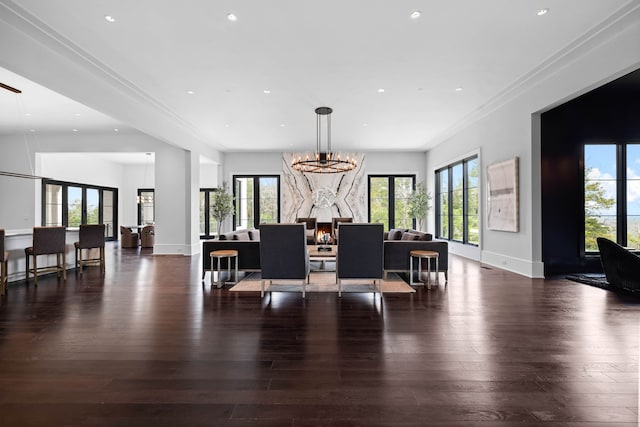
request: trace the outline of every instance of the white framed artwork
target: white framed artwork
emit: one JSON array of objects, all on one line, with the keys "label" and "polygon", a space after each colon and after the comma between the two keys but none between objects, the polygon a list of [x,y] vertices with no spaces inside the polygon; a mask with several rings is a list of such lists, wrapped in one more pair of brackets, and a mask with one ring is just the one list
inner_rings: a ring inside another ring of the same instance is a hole
[{"label": "white framed artwork", "polygon": [[512,232],[519,232],[519,182],[518,157],[487,166],[487,225],[488,229]]}]

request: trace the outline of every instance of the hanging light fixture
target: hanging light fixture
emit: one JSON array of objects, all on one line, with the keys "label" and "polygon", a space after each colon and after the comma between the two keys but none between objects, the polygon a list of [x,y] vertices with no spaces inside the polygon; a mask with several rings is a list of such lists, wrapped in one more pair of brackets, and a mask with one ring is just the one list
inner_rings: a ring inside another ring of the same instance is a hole
[{"label": "hanging light fixture", "polygon": [[[331,145],[331,113],[334,111],[329,107],[319,107],[314,110],[317,116],[317,145],[315,153],[311,153],[294,155],[290,166],[295,170],[305,173],[341,173],[353,170],[356,166],[356,161],[354,156],[346,155],[344,158],[341,154],[332,152]],[[325,117],[327,133],[326,134],[327,145],[326,150],[322,150],[322,118]]]}]

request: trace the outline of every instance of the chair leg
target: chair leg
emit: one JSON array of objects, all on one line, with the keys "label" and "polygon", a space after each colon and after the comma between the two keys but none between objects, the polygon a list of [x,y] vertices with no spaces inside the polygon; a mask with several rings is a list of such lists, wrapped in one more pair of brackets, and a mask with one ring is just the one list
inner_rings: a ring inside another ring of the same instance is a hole
[{"label": "chair leg", "polygon": [[106,269],[105,253],[105,249],[104,247],[100,247],[100,260],[101,270],[104,274]]},{"label": "chair leg", "polygon": [[261,281],[261,297],[264,297],[264,284],[265,280],[263,278]]},{"label": "chair leg", "polygon": [[303,279],[302,284],[302,298],[304,299],[306,296],[306,281],[307,280]]},{"label": "chair leg", "polygon": [[64,252],[60,254],[57,254],[61,256],[61,263],[59,264],[59,268],[61,268],[61,269],[63,280],[64,281],[66,282],[67,277],[66,272],[66,255]]},{"label": "chair leg", "polygon": [[25,273],[25,279],[28,285],[29,275],[29,261],[30,255],[27,254],[26,256],[25,265],[26,266]]},{"label": "chair leg", "polygon": [[8,265],[7,260],[5,260],[0,263],[0,295],[4,295],[7,289],[8,281]]},{"label": "chair leg", "polygon": [[76,267],[78,267],[78,259],[79,261],[79,267],[80,273],[82,276],[83,272],[83,267],[82,250],[83,249],[79,248],[77,249],[76,250]]},{"label": "chair leg", "polygon": [[338,278],[337,281],[338,283],[339,297],[341,297],[342,289],[342,283],[340,278]]},{"label": "chair leg", "polygon": [[34,282],[34,286],[37,286],[38,281],[37,268],[37,255],[34,255],[33,258],[33,270]]}]

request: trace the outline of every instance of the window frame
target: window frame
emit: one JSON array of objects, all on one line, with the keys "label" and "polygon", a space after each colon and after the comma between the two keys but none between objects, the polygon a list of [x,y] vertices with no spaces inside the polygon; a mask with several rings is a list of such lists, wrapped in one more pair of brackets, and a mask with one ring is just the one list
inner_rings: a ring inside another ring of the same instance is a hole
[{"label": "window frame", "polygon": [[69,219],[68,204],[68,187],[76,187],[81,189],[82,199],[81,204],[81,224],[86,224],[87,218],[87,189],[98,190],[99,197],[98,206],[98,221],[100,224],[104,223],[104,191],[110,191],[113,195],[113,225],[112,236],[106,235],[104,240],[113,241],[117,240],[119,233],[115,232],[118,230],[118,189],[113,187],[100,186],[96,185],[65,181],[44,178],[41,183],[41,225],[46,227],[47,221],[47,208],[46,201],[48,185],[55,185],[61,187],[62,201],[61,199],[62,210],[61,215],[62,221],[62,226],[69,227],[68,223]]},{"label": "window frame", "polygon": [[[475,154],[434,170],[435,186],[435,213],[436,221],[435,236],[440,239],[475,247],[479,247],[481,228],[478,229],[478,243],[471,242],[469,238],[469,197],[469,163],[475,160],[478,164],[478,170],[479,176],[477,190],[479,196],[481,183],[479,169],[479,156]],[[462,196],[462,240],[452,238],[454,234],[453,219],[453,168],[462,166]],[[445,217],[447,221],[447,236],[443,235],[440,219],[442,216],[441,195],[445,193],[441,191],[442,177],[441,173],[446,170],[447,172],[446,193],[449,210]],[[475,208],[479,215],[480,210],[479,206]],[[478,205],[480,202],[480,196],[478,198]],[[478,224],[481,224],[479,217]]]},{"label": "window frame", "polygon": [[[253,198],[253,227],[258,229],[260,225],[260,187],[259,183],[261,178],[276,178],[276,184],[277,199],[276,203],[277,209],[276,222],[280,223],[281,213],[281,182],[280,175],[276,174],[238,174],[232,176],[233,198],[234,207],[236,204],[238,195],[236,193],[236,179],[253,179],[253,187],[254,191]],[[233,230],[237,231],[238,214],[237,209],[235,209],[232,217],[233,221]],[[248,228],[252,226],[247,223]]]},{"label": "window frame", "polygon": [[[371,198],[372,178],[386,178],[388,185],[388,200],[387,211],[389,223],[388,230],[395,228],[395,204],[396,200],[395,193],[395,178],[408,178],[412,179],[412,190],[415,191],[417,178],[415,174],[369,174],[367,182],[368,185],[367,190],[367,221],[371,223]],[[416,218],[411,219],[412,228],[416,229]]]}]

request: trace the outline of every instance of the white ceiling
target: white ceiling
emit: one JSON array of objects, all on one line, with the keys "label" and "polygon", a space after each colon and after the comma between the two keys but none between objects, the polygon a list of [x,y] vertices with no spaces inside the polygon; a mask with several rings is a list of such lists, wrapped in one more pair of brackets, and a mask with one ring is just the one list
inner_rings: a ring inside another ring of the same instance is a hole
[{"label": "white ceiling", "polygon": [[[79,56],[97,65],[185,124],[207,144],[221,151],[264,150],[290,151],[315,148],[315,107],[332,106],[332,141],[335,149],[344,151],[377,150],[426,150],[447,132],[594,32],[621,8],[638,0],[454,0],[434,2],[415,0],[325,0],[319,3],[306,0],[191,0],[187,1],[129,0],[91,1],[81,0],[0,0],[0,4],[20,14],[35,29],[75,49]],[[83,105],[83,96],[76,93],[73,101],[11,72],[11,60],[0,61],[0,82],[22,89],[21,96],[0,89],[0,114],[0,133],[45,132],[126,132],[133,131],[139,111],[112,110],[111,117]],[[423,13],[417,20],[409,17],[416,9]],[[227,13],[237,14],[238,21],[228,21]],[[547,15],[536,16],[541,8],[549,8]],[[105,20],[105,15],[114,16],[115,22]],[[162,136],[160,125],[155,136]]]}]

